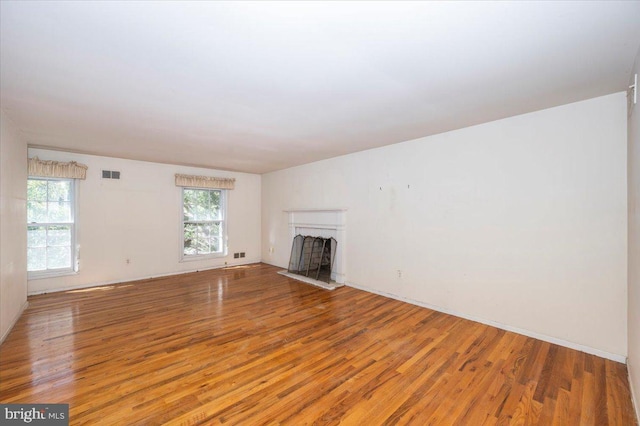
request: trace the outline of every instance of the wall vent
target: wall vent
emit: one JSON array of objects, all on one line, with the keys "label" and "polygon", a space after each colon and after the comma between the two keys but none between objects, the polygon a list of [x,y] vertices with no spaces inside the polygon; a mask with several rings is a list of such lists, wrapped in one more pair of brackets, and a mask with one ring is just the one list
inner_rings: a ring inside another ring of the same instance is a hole
[{"label": "wall vent", "polygon": [[120,179],[120,171],[116,171],[102,170],[102,178],[105,179]]}]

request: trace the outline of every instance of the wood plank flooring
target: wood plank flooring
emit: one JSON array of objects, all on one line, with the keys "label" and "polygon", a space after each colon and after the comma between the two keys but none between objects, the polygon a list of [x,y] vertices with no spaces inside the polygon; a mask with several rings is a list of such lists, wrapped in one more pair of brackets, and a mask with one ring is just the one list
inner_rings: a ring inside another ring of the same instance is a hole
[{"label": "wood plank flooring", "polygon": [[348,287],[329,292],[277,275],[277,268],[258,264],[144,281],[31,297],[30,305],[0,348],[0,401],[7,403],[69,403],[71,424],[142,425],[165,424],[185,425],[206,424],[254,425],[270,424],[365,425],[395,424],[434,425],[635,425],[625,365]]}]

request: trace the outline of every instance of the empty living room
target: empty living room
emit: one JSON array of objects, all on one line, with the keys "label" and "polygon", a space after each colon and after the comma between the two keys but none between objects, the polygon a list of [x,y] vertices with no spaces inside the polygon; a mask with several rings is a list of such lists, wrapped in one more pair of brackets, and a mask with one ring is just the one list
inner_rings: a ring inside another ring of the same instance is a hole
[{"label": "empty living room", "polygon": [[638,426],[640,411],[640,109],[638,91],[640,68],[640,1],[162,1],[90,2],[0,0],[0,425],[596,425]]}]

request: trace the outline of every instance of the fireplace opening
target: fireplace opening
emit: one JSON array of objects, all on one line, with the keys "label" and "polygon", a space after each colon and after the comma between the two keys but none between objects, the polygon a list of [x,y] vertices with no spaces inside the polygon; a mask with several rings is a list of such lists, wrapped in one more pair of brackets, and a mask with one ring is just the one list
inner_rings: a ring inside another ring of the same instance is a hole
[{"label": "fireplace opening", "polygon": [[296,235],[293,240],[288,272],[308,277],[320,281],[330,283],[331,277],[337,245],[336,239],[310,236]]}]

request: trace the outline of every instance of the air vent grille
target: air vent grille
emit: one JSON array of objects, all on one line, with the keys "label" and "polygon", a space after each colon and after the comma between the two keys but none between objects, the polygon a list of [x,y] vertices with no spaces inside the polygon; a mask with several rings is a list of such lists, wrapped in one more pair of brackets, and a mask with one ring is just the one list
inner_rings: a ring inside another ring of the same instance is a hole
[{"label": "air vent grille", "polygon": [[120,179],[120,171],[114,171],[106,170],[102,170],[102,178],[105,179]]}]

